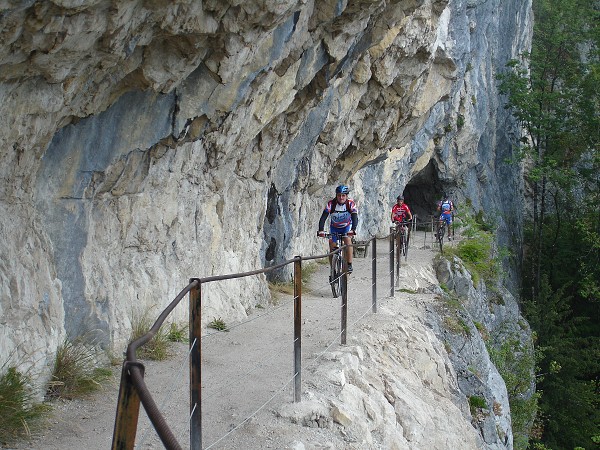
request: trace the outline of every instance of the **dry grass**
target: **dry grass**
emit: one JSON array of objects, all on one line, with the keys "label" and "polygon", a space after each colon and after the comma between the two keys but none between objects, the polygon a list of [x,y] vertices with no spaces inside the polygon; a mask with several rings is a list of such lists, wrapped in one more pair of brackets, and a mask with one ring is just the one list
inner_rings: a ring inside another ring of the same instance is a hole
[{"label": "dry grass", "polygon": [[109,369],[101,366],[98,362],[100,353],[96,347],[82,342],[72,342],[66,339],[57,349],[51,380],[48,384],[46,394],[47,398],[64,398],[71,399],[84,396],[98,389],[102,386],[102,382],[109,378],[113,372]]}]

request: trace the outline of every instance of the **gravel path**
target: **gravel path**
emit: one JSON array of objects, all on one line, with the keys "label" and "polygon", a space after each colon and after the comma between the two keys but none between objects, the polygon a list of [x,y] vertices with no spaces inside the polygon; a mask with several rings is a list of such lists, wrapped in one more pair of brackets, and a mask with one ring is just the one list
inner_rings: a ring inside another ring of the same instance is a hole
[{"label": "gravel path", "polygon": [[[293,448],[290,443],[311,433],[332,433],[331,441],[335,442],[334,430],[312,429],[295,425],[275,412],[284,404],[293,402],[293,302],[291,296],[280,295],[274,306],[254,310],[243,324],[232,324],[228,332],[209,331],[202,344],[203,368],[203,448],[258,448]],[[89,399],[57,402],[45,428],[29,442],[19,443],[14,449],[108,449],[111,445],[121,367],[117,367],[112,379],[101,391]],[[325,362],[324,354],[340,346],[341,301],[333,298],[327,281],[328,266],[320,264],[307,286],[303,287],[302,310],[302,387],[304,401],[307,387],[314,391],[327,388],[321,385],[317,368]],[[172,357],[165,361],[145,361],[145,378],[156,402],[183,448],[189,448],[188,364],[186,344],[174,344]],[[379,240],[377,246],[377,283],[378,307],[383,307],[390,302],[401,302],[425,285],[431,284],[431,262],[436,253],[422,232],[416,232],[411,242],[408,261],[401,269],[401,284],[395,288],[395,296],[390,298],[389,241]],[[360,342],[361,325],[368,321],[376,326],[377,314],[372,314],[372,253],[369,247],[368,258],[354,258],[354,271],[349,281],[347,341]],[[163,448],[142,408],[135,448]]]}]

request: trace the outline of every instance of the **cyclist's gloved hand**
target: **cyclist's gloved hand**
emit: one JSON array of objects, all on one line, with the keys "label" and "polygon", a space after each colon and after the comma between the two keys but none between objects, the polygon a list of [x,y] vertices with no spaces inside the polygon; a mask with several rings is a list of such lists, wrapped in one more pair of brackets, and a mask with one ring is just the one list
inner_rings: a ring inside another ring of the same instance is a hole
[{"label": "cyclist's gloved hand", "polygon": [[356,235],[356,231],[354,230],[350,230],[347,234],[347,235],[352,236]]},{"label": "cyclist's gloved hand", "polygon": [[325,237],[325,232],[320,230],[317,232],[317,236],[320,237]]}]

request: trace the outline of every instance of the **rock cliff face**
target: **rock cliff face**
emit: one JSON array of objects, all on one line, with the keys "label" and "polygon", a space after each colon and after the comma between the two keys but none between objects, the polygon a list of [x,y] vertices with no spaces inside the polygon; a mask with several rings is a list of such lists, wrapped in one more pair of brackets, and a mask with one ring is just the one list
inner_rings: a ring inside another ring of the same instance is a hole
[{"label": "rock cliff face", "polygon": [[[322,249],[314,237],[319,216],[336,183],[348,183],[360,209],[359,236],[386,233],[389,209],[396,195],[403,192],[418,216],[425,221],[441,191],[451,191],[459,206],[468,204],[498,220],[502,243],[518,243],[520,233],[519,172],[505,161],[513,156],[509,139],[514,130],[496,95],[495,76],[507,60],[528,48],[531,30],[531,1],[513,0],[304,0],[188,1],[31,0],[0,7],[0,246],[2,279],[0,349],[19,363],[43,372],[58,343],[66,336],[89,335],[110,348],[123,349],[136,314],[152,308],[162,309],[191,278],[250,270]],[[269,296],[265,280],[248,280],[205,293],[206,319],[218,316],[234,321]],[[182,320],[186,311],[175,311]]]}]

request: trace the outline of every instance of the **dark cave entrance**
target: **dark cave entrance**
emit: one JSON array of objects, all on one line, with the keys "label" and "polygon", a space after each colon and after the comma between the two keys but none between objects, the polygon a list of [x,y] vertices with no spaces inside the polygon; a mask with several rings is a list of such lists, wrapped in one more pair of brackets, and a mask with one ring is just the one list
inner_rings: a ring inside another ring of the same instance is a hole
[{"label": "dark cave entrance", "polygon": [[443,194],[449,187],[439,179],[436,165],[433,159],[419,172],[413,176],[407,184],[403,192],[406,204],[408,205],[413,213],[417,215],[419,223],[425,222],[429,222],[436,209],[436,204],[441,198]]}]

